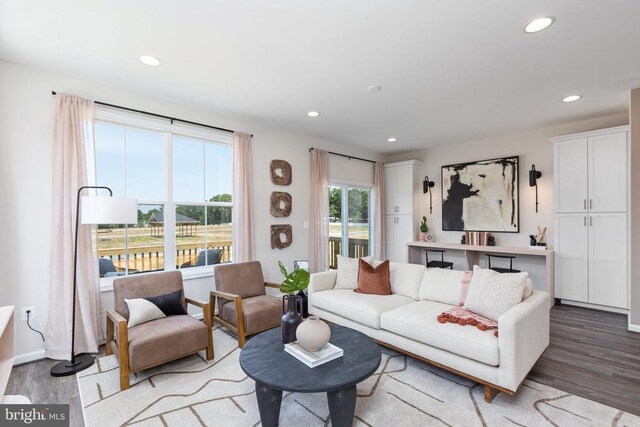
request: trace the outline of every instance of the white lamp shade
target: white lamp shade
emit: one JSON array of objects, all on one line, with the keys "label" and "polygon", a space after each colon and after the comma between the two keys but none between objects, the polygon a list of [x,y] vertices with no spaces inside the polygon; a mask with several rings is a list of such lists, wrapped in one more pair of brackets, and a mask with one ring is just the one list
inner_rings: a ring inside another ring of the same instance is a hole
[{"label": "white lamp shade", "polygon": [[82,224],[135,224],[138,222],[137,201],[136,199],[120,197],[98,196],[83,196],[81,199],[80,219]]}]

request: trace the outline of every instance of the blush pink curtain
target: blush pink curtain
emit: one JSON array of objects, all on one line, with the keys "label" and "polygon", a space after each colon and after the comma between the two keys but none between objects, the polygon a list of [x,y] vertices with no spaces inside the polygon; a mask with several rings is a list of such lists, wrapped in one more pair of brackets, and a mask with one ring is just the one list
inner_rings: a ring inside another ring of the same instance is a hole
[{"label": "blush pink curtain", "polygon": [[233,232],[233,253],[235,262],[246,262],[254,260],[254,236],[253,203],[253,167],[252,156],[251,135],[239,132],[234,132],[233,147]]},{"label": "blush pink curtain", "polygon": [[328,270],[329,265],[329,165],[328,152],[322,150],[314,149],[311,152],[310,208],[310,231],[309,266],[310,272],[320,272]]},{"label": "blush pink curtain", "polygon": [[373,242],[372,254],[376,260],[386,260],[385,245],[385,237],[384,222],[385,208],[384,203],[385,199],[384,190],[384,165],[377,161],[374,167],[374,184],[372,210],[372,238]]},{"label": "blush pink curtain", "polygon": [[[66,94],[58,94],[55,115],[55,129],[53,153],[53,183],[52,230],[48,317],[45,329],[45,356],[54,359],[69,359],[71,347],[73,292],[73,276],[77,191],[81,186],[93,183],[93,165],[95,161],[93,154],[93,126],[95,110],[93,101]],[[94,258],[91,226],[79,224],[78,239],[75,353],[96,353],[102,334],[102,328],[98,269]]]}]

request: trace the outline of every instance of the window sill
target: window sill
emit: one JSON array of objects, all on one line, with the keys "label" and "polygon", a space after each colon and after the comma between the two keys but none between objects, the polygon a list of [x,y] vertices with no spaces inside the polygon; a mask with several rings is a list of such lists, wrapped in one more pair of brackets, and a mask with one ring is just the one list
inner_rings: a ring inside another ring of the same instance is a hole
[{"label": "window sill", "polygon": [[[214,277],[213,267],[207,266],[209,267],[193,267],[193,268],[178,270],[181,271],[183,276],[183,280],[186,281],[202,278]],[[106,277],[104,278],[100,278],[100,292],[113,292],[113,280],[119,277]],[[159,273],[157,272],[150,272],[148,273],[144,273],[136,274],[135,276],[149,275]],[[122,277],[129,277],[127,276],[119,276]]]}]

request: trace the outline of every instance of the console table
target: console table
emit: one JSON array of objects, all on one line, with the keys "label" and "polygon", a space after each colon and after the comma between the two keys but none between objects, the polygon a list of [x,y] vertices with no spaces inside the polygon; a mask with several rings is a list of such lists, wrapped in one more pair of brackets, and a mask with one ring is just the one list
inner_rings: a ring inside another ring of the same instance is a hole
[{"label": "console table", "polygon": [[472,269],[474,265],[478,265],[482,253],[535,256],[544,258],[545,266],[545,289],[549,294],[550,306],[554,305],[554,253],[553,249],[546,248],[542,249],[535,249],[528,247],[466,245],[458,243],[418,242],[411,242],[407,244],[407,258],[409,263],[420,264],[424,264],[424,252],[427,248],[451,250],[464,251],[467,260],[468,268]]},{"label": "console table", "polygon": [[14,306],[4,306],[0,308],[0,403],[4,395],[14,361]]}]

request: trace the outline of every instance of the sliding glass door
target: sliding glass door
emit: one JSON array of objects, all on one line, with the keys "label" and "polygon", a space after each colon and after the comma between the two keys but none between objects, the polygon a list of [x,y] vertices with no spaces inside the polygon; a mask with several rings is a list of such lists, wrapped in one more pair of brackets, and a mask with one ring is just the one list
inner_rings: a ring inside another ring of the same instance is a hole
[{"label": "sliding glass door", "polygon": [[330,268],[337,268],[337,254],[355,258],[368,256],[369,252],[370,232],[370,188],[339,186],[330,186],[329,193],[330,238],[329,247]]}]

